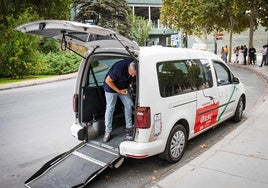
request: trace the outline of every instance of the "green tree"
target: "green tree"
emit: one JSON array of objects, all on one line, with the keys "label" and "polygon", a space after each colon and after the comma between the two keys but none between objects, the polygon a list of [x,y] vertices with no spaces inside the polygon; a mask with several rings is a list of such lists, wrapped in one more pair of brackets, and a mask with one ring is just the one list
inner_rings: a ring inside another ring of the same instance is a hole
[{"label": "green tree", "polygon": [[27,11],[24,14],[20,14],[16,19],[11,16],[7,16],[6,19],[9,23],[7,27],[5,27],[5,31],[1,30],[0,47],[0,75],[3,77],[18,78],[16,77],[22,78],[26,75],[32,74],[40,68],[38,60],[38,53],[36,50],[39,39],[35,37],[31,36],[27,36],[21,33],[14,30],[14,27],[19,23],[20,23],[26,19],[36,18],[36,14],[32,14]]},{"label": "green tree", "polygon": [[[193,34],[198,35],[210,33],[216,29],[217,17],[221,11],[218,4],[213,1],[199,0],[188,1],[180,0],[163,0],[163,6],[161,10],[161,20],[163,24],[170,27],[174,27],[178,30],[182,28],[189,35]],[[217,12],[217,14],[214,13]]]},{"label": "green tree", "polygon": [[[237,1],[229,0],[210,0],[212,1],[200,0],[187,1],[181,0],[164,0],[163,3],[163,7],[161,11],[161,19],[164,24],[170,27],[175,26],[175,28],[179,29],[181,28],[185,30],[187,34],[192,34],[199,35],[204,34],[206,40],[208,34],[220,32],[224,30],[230,33],[229,40],[230,38],[229,48],[232,49],[232,37],[233,33],[239,33],[247,29],[248,25],[248,19],[245,14],[245,10],[238,5]],[[230,54],[228,58],[231,58]],[[231,53],[231,50],[228,51]]]},{"label": "green tree", "polygon": [[[229,44],[231,50],[232,49],[232,37],[233,33],[239,33],[249,28],[249,36],[248,47],[252,47],[253,45],[254,37],[253,39],[254,33],[254,31],[258,28],[259,24],[263,25],[264,27],[268,28],[267,22],[266,22],[268,18],[268,1],[266,0],[247,1],[239,0],[222,0],[222,13],[223,17],[221,18],[229,18],[225,25],[220,24],[220,26],[230,33],[230,37]],[[230,63],[231,59],[231,51],[230,49],[229,51],[229,56],[228,60]]]},{"label": "green tree", "polygon": [[170,27],[170,28],[174,28],[178,30],[182,28],[186,32],[190,35],[193,34],[200,34],[200,29],[199,31],[198,25],[193,24],[192,18],[197,12],[195,8],[194,10],[195,5],[196,4],[192,1],[174,0],[164,0],[160,15],[161,21],[164,25]]},{"label": "green tree", "polygon": [[240,33],[244,31],[248,28],[248,19],[243,8],[236,2],[232,0],[222,0],[218,2],[219,6],[219,8],[221,11],[218,17],[217,18],[217,26],[221,31],[224,30],[229,32],[229,41],[228,48],[229,46],[228,58],[228,62],[232,61],[231,60],[232,48],[233,34],[236,33]]},{"label": "green tree", "polygon": [[94,10],[93,5],[93,0],[75,0],[73,4],[73,7],[75,11],[75,16],[74,18],[76,21],[85,23],[91,21],[97,22],[98,20],[98,13]]},{"label": "green tree", "polygon": [[241,4],[240,8],[243,9],[243,10],[245,14],[248,18],[249,36],[249,47],[253,46],[253,41],[254,31],[258,28],[259,24],[260,24],[268,29],[268,1],[266,0],[261,0],[247,1],[243,3],[242,2],[244,1],[239,0],[235,0],[238,5]]},{"label": "green tree", "polygon": [[95,24],[102,27],[111,29],[127,37],[131,36],[131,24],[128,16],[130,13],[130,8],[125,0],[100,0],[92,1],[82,0],[78,0],[74,2],[74,6],[78,8],[79,11],[75,17],[76,20],[80,21],[85,22],[88,20],[93,20]]},{"label": "green tree", "polygon": [[[268,29],[268,0],[243,1],[245,0],[213,0],[209,1],[205,0],[194,0],[190,1],[178,0],[163,0],[163,6],[161,12],[161,19],[163,24],[178,29],[182,28],[189,34],[196,34],[198,35],[202,33],[206,36],[206,34],[213,32],[227,31],[230,33],[229,38],[229,48],[232,49],[232,39],[233,33],[240,33],[248,28],[250,29],[249,36],[249,47],[253,45],[253,40],[254,32],[260,24]],[[231,57],[231,50],[229,50],[229,62]]]},{"label": "green tree", "polygon": [[[8,20],[7,22],[6,16],[14,15],[15,19],[17,15],[26,11],[26,10],[30,10],[33,12],[37,12],[40,18],[45,19],[69,19],[70,17],[71,4],[74,0],[41,0],[43,1],[37,0],[0,0],[0,20],[4,25],[8,25]],[[30,20],[26,19],[25,22],[29,21]]]},{"label": "green tree", "polygon": [[25,35],[14,30],[15,27],[23,23],[40,19],[68,19],[70,16],[70,4],[73,0],[52,0],[54,1],[46,0],[41,1],[37,0],[0,0],[0,32],[1,36],[0,41],[0,48],[1,52],[0,57],[0,76],[5,77],[9,77],[14,78],[37,73],[40,69],[41,63],[39,59],[38,59],[40,53],[36,50],[41,38]]},{"label": "green tree", "polygon": [[131,38],[135,40],[140,46],[144,46],[146,42],[146,41],[149,37],[149,33],[151,29],[151,25],[150,22],[142,17],[135,16],[131,15],[130,18],[132,25],[132,29]]}]

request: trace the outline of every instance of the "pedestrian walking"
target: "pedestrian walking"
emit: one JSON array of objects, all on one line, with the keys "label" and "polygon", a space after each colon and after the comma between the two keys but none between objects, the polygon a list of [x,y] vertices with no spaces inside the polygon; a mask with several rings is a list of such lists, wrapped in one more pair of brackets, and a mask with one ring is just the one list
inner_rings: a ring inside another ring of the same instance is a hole
[{"label": "pedestrian walking", "polygon": [[227,63],[227,58],[229,50],[227,44],[224,49],[224,62]]},{"label": "pedestrian walking", "polygon": [[244,47],[242,44],[240,47],[239,53],[238,60],[240,64],[243,64],[244,60]]},{"label": "pedestrian walking", "polygon": [[235,58],[234,64],[235,63],[239,63],[239,58],[238,60],[239,54],[240,46],[238,46],[234,48]]},{"label": "pedestrian walking", "polygon": [[263,47],[262,54],[262,59],[260,67],[264,66],[262,65],[264,64],[265,66],[266,62],[267,50],[268,45],[264,45]]},{"label": "pedestrian walking", "polygon": [[224,47],[222,47],[221,52],[221,59],[224,60]]},{"label": "pedestrian walking", "polygon": [[256,50],[252,45],[249,49],[248,54],[249,52],[249,64],[254,64],[255,66],[256,61],[256,57],[255,59],[256,55],[255,52],[256,54]]},{"label": "pedestrian walking", "polygon": [[246,46],[246,45],[243,46],[244,50],[243,48],[243,53],[244,65],[248,64],[247,63],[247,56],[248,50]]}]

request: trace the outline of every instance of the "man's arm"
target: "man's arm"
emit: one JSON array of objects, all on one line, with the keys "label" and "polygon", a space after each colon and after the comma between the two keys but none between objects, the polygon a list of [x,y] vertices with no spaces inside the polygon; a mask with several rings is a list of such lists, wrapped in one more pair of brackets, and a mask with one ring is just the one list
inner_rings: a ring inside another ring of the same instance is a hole
[{"label": "man's arm", "polygon": [[111,88],[116,92],[120,94],[127,94],[127,89],[120,90],[114,83],[110,76],[108,75],[105,80],[105,81],[110,88]]}]

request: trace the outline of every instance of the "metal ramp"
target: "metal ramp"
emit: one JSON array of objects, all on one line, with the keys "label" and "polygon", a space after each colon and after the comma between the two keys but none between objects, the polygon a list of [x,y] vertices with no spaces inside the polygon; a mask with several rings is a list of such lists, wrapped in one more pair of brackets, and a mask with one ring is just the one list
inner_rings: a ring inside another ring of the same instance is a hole
[{"label": "metal ramp", "polygon": [[38,171],[30,178],[25,182],[25,186],[31,188],[36,188],[59,187],[70,188],[83,187],[101,172],[108,167],[118,159],[121,158],[118,149],[116,149],[107,145],[99,144],[95,141],[90,141],[86,143],[84,142],[67,152],[60,155],[48,162]]}]

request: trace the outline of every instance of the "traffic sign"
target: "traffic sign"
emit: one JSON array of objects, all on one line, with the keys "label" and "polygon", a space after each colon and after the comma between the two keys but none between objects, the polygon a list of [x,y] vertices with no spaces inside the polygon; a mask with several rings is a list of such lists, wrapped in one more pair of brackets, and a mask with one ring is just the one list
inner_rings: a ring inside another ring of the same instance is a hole
[{"label": "traffic sign", "polygon": [[216,33],[215,35],[214,33],[215,39],[216,40],[222,40],[223,38],[223,33]]},{"label": "traffic sign", "polygon": [[223,33],[218,33],[217,32],[216,37],[223,37]]}]

